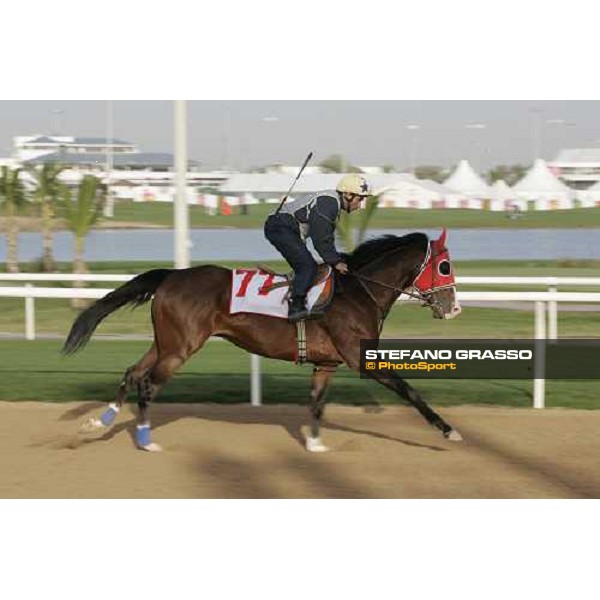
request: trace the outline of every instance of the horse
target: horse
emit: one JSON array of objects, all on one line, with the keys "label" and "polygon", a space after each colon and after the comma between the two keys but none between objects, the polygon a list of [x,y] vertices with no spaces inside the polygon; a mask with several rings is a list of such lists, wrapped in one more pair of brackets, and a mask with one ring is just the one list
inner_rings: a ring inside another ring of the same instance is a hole
[{"label": "horse", "polygon": [[[202,265],[184,269],[155,269],[142,273],[89,306],[75,320],[64,344],[62,353],[70,354],[83,348],[103,319],[125,305],[139,306],[153,299],[150,306],[155,340],[139,361],[125,371],[114,398],[100,418],[91,417],[81,428],[86,432],[111,426],[132,388],[137,386],[138,404],[136,443],[141,450],[160,451],[161,447],[152,440],[147,408],[160,389],[187,360],[212,336],[220,337],[256,355],[286,361],[297,361],[296,327],[286,320],[258,314],[229,314],[232,289],[232,270],[218,266]],[[460,314],[461,308],[457,301],[453,267],[445,243],[446,229],[438,239],[430,241],[425,233],[413,233],[403,236],[388,235],[368,240],[344,257],[350,271],[345,276],[334,272],[336,291],[328,309],[321,318],[304,322],[308,349],[307,361],[313,365],[310,399],[310,434],[305,437],[306,449],[313,452],[323,452],[329,449],[322,443],[320,431],[325,408],[325,392],[336,368],[344,363],[354,370],[360,370],[360,339],[379,339],[384,320],[401,293],[413,296],[432,309],[434,318],[452,318]],[[366,371],[369,377],[397,393],[448,439],[460,442],[462,435],[427,405],[419,393],[393,371]]]}]

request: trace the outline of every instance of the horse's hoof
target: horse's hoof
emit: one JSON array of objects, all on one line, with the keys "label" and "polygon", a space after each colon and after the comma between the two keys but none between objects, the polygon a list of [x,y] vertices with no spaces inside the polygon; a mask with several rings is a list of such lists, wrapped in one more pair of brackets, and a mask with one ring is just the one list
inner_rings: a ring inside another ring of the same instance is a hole
[{"label": "horse's hoof", "polygon": [[138,445],[139,449],[149,452],[160,452],[163,450],[161,446],[153,442],[151,442],[151,443],[144,446],[139,446]]},{"label": "horse's hoof", "polygon": [[330,449],[323,444],[320,438],[306,437],[306,449],[311,452],[326,452]]},{"label": "horse's hoof", "polygon": [[456,430],[452,429],[446,436],[447,439],[453,441],[462,441],[463,439],[462,435]]},{"label": "horse's hoof", "polygon": [[98,418],[92,417],[86,421],[82,424],[79,430],[80,433],[89,433],[105,427],[103,423]]}]

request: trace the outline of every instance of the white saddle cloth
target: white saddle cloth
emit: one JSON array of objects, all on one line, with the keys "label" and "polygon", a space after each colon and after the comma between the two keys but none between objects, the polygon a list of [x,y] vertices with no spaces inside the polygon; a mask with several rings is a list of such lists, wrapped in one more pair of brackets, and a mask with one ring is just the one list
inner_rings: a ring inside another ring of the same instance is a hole
[{"label": "white saddle cloth", "polygon": [[[230,314],[247,313],[260,314],[287,319],[288,313],[288,304],[286,298],[289,289],[288,285],[274,289],[270,289],[273,284],[287,281],[285,277],[272,275],[257,269],[234,269],[232,277],[232,289],[230,305]],[[311,310],[327,283],[327,277],[322,282],[315,286],[311,287],[307,295],[307,306]]]}]

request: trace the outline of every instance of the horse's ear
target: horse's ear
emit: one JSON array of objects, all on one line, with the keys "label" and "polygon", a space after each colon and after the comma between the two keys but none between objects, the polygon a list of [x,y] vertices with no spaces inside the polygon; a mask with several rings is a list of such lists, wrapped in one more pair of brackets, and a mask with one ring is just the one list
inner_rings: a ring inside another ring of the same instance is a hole
[{"label": "horse's ear", "polygon": [[447,229],[444,227],[442,230],[442,232],[438,240],[437,240],[440,247],[445,247],[446,237],[447,239]]}]

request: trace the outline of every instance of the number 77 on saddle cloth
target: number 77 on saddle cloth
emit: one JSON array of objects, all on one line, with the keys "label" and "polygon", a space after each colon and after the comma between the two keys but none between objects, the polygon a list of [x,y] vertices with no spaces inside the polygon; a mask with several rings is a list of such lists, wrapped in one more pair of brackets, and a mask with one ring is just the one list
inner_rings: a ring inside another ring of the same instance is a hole
[{"label": "number 77 on saddle cloth", "polygon": [[[230,314],[245,313],[259,314],[286,319],[288,315],[288,308],[287,297],[289,289],[286,276],[266,272],[259,269],[234,269],[232,273],[232,290],[230,304]],[[310,288],[307,297],[307,304],[309,309],[313,307],[322,294],[332,285],[331,275]]]}]

